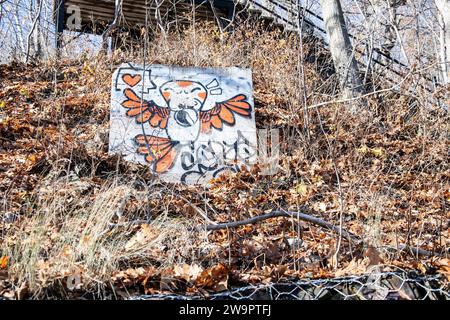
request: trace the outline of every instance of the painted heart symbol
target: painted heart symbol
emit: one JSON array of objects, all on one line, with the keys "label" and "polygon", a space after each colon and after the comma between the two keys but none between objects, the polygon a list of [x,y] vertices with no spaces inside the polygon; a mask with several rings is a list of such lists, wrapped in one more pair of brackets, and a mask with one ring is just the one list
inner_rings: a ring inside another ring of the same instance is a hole
[{"label": "painted heart symbol", "polygon": [[133,76],[129,74],[124,74],[122,78],[125,83],[130,86],[133,87],[138,84],[141,80],[141,76],[139,75],[135,75]]}]

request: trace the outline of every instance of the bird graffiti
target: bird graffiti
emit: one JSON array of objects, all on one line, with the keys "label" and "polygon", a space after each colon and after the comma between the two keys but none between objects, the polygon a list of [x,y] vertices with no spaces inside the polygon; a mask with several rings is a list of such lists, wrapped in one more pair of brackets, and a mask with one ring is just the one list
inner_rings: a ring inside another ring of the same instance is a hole
[{"label": "bird graffiti", "polygon": [[157,128],[165,130],[167,137],[144,134],[137,135],[134,139],[137,146],[137,152],[145,157],[146,162],[150,163],[154,172],[163,173],[171,169],[177,157],[179,148],[184,145],[194,142],[198,139],[200,134],[211,134],[212,130],[222,130],[224,126],[234,126],[236,122],[236,116],[250,118],[252,109],[245,94],[238,94],[224,101],[214,103],[212,107],[206,109],[206,104],[208,93],[208,87],[197,81],[185,80],[171,80],[166,82],[159,87],[159,93],[163,98],[165,105],[158,105],[152,100],[146,100],[138,96],[132,88],[125,88],[123,92],[126,99],[121,104],[126,110],[126,116],[135,118],[136,122],[143,125],[147,124],[152,128]]}]

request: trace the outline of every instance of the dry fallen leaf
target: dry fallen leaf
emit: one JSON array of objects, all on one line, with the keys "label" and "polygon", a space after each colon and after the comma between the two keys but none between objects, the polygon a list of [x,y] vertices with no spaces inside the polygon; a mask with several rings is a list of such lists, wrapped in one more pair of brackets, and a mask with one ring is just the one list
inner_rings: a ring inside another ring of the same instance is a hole
[{"label": "dry fallen leaf", "polygon": [[8,279],[8,273],[9,272],[5,271],[0,270],[0,280],[4,280]]},{"label": "dry fallen leaf", "polygon": [[12,290],[8,290],[2,293],[3,298],[13,300],[11,299],[15,299],[16,295],[14,291]]},{"label": "dry fallen leaf", "polygon": [[339,277],[347,275],[353,275],[362,274],[366,272],[369,265],[369,260],[367,257],[363,259],[352,259],[348,265],[343,269],[341,269],[335,272],[335,277]]},{"label": "dry fallen leaf", "polygon": [[6,269],[8,265],[9,259],[10,258],[6,256],[2,256],[1,258],[0,256],[0,269]]},{"label": "dry fallen leaf", "polygon": [[20,286],[16,291],[17,299],[19,300],[23,300],[26,295],[27,295],[29,291],[29,287],[27,283],[28,282],[23,282]]},{"label": "dry fallen leaf", "polygon": [[384,154],[384,150],[381,148],[373,148],[370,150],[372,154],[376,157],[382,157]]},{"label": "dry fallen leaf", "polygon": [[137,248],[147,244],[158,237],[159,233],[157,229],[153,226],[147,224],[143,224],[138,232],[126,243],[125,247],[126,251],[129,251]]},{"label": "dry fallen leaf", "polygon": [[370,245],[369,246],[368,248],[363,255],[369,259],[369,265],[367,266],[375,266],[380,264],[383,263],[383,259],[380,257],[380,253],[378,251],[374,246]]},{"label": "dry fallen leaf", "polygon": [[308,185],[300,183],[300,184],[297,185],[295,189],[296,192],[301,195],[306,195],[308,192]]},{"label": "dry fallen leaf", "polygon": [[437,260],[434,264],[438,267],[438,272],[443,274],[447,279],[447,281],[450,281],[450,259],[446,258],[445,258]]},{"label": "dry fallen leaf", "polygon": [[203,271],[196,280],[195,285],[202,288],[206,289],[210,289],[217,292],[227,290],[228,286],[229,270],[226,266],[222,264],[218,264],[218,265]]},{"label": "dry fallen leaf", "polygon": [[199,266],[195,264],[193,265],[189,265],[185,264],[181,266],[178,266],[178,265],[174,267],[174,274],[177,278],[178,277],[187,281],[196,280],[198,277],[203,271],[203,269]]}]

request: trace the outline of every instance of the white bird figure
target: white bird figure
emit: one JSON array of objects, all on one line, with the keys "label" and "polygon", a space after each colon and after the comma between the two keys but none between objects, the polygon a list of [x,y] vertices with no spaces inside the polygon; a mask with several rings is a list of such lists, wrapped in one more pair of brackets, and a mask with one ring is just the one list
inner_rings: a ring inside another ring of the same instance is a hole
[{"label": "white bird figure", "polygon": [[170,170],[176,160],[178,147],[188,144],[197,140],[200,133],[209,134],[212,129],[222,130],[224,124],[232,127],[235,123],[235,114],[245,117],[251,117],[251,107],[245,95],[239,94],[225,101],[219,102],[211,109],[203,111],[208,94],[207,88],[199,82],[184,80],[172,80],[163,84],[159,90],[167,106],[159,106],[152,100],[145,100],[141,98],[130,88],[124,89],[124,94],[127,99],[120,104],[127,109],[127,116],[134,117],[138,123],[148,123],[151,127],[165,129],[168,138],[143,134],[135,136],[135,141],[138,146],[138,153],[144,155],[147,162],[152,163],[154,172],[161,173]]}]

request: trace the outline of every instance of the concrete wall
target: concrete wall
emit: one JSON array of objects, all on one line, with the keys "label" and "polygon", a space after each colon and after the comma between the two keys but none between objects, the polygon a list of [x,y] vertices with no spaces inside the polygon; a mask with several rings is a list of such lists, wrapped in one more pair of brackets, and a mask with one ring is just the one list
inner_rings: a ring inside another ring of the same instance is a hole
[{"label": "concrete wall", "polygon": [[147,66],[145,72],[140,65],[123,64],[115,71],[112,81],[111,102],[110,153],[122,152],[126,160],[149,165],[154,172],[165,181],[193,184],[205,184],[212,178],[224,173],[238,171],[241,165],[251,165],[257,161],[257,146],[251,70],[236,68],[217,69],[213,68],[186,68],[157,65]]}]

